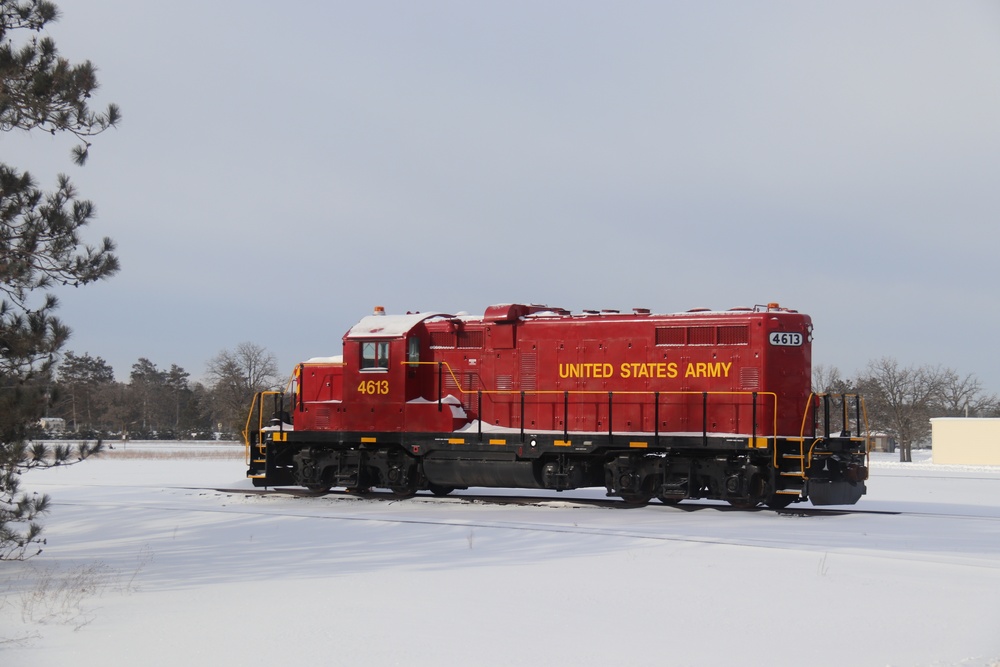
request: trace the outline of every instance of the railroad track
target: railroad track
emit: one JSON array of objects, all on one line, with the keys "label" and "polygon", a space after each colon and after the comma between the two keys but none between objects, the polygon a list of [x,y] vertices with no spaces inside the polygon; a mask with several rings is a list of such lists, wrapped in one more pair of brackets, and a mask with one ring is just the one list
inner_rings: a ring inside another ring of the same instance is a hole
[{"label": "railroad track", "polygon": [[[782,509],[772,509],[762,506],[751,509],[743,509],[716,502],[684,501],[674,505],[666,505],[654,500],[644,506],[630,505],[617,498],[591,498],[576,496],[559,497],[527,494],[495,495],[457,492],[445,497],[420,494],[403,500],[386,491],[356,493],[334,489],[322,494],[295,487],[262,489],[258,488],[170,486],[155,485],[123,485],[129,488],[148,488],[221,493],[237,496],[312,499],[351,499],[380,502],[388,504],[416,502],[430,504],[508,505],[545,507],[554,505],[602,508],[617,511],[627,511],[700,512],[756,514],[771,514],[784,517],[815,518],[860,515],[872,515],[989,521],[1000,521],[1000,515],[966,514],[952,512],[910,511],[903,509],[868,509],[861,507],[816,507],[806,504],[790,506]],[[78,484],[83,487],[122,488],[122,485]],[[57,496],[54,504],[77,504],[72,502],[60,503]]]},{"label": "railroad track", "polygon": [[809,506],[784,508],[775,510],[763,506],[751,509],[742,509],[725,504],[686,501],[673,505],[665,505],[654,500],[643,506],[630,505],[617,498],[601,498],[534,496],[527,494],[503,495],[487,495],[460,493],[442,497],[419,495],[406,499],[401,499],[388,492],[374,491],[363,493],[354,493],[341,490],[332,490],[321,494],[298,488],[252,489],[216,488],[210,489],[221,493],[242,494],[250,496],[265,496],[307,498],[351,498],[391,502],[463,503],[467,504],[532,506],[546,506],[554,503],[605,508],[624,511],[646,508],[661,508],[688,512],[705,511],[728,512],[760,512],[786,516],[839,516],[857,514],[902,515],[906,512],[886,510],[823,508]]}]

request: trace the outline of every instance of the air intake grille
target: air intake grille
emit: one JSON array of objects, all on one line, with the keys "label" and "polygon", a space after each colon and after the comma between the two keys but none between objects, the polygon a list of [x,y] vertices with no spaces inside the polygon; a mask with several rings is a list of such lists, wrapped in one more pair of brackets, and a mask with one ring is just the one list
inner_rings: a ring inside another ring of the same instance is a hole
[{"label": "air intake grille", "polygon": [[749,342],[749,334],[748,327],[744,325],[737,325],[733,326],[722,326],[718,327],[718,344],[723,345],[747,345]]},{"label": "air intake grille", "polygon": [[457,348],[483,348],[483,332],[479,330],[477,331],[459,331],[457,334]]}]

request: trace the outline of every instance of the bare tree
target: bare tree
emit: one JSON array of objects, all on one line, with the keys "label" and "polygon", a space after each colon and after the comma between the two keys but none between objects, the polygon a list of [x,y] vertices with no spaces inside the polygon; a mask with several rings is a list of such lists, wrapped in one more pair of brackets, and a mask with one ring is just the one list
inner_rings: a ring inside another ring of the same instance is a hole
[{"label": "bare tree", "polygon": [[818,393],[826,393],[841,394],[851,392],[850,383],[843,378],[838,367],[832,365],[814,364],[812,371],[812,382],[813,392]]},{"label": "bare tree", "polygon": [[280,378],[275,357],[264,348],[253,343],[245,342],[239,344],[233,351],[225,350],[219,353],[208,362],[207,373],[219,420],[228,428],[235,432],[239,432],[254,396],[258,392],[278,388]]},{"label": "bare tree", "polygon": [[979,379],[973,374],[962,376],[952,369],[946,369],[943,374],[939,398],[941,416],[958,417],[980,417],[993,414],[997,411],[998,400],[996,394],[986,394]]},{"label": "bare tree", "polygon": [[870,424],[895,436],[899,445],[900,461],[907,462],[912,461],[912,445],[926,439],[930,432],[930,418],[943,386],[946,372],[939,367],[922,366],[901,367],[896,359],[886,357],[869,362],[858,381],[859,386],[866,397]]}]

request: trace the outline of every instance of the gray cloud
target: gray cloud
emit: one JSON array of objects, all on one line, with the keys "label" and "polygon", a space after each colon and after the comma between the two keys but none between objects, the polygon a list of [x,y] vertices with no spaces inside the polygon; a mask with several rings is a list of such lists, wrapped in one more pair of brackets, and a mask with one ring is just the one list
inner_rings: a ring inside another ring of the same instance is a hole
[{"label": "gray cloud", "polygon": [[110,0],[62,0],[63,19],[52,32],[66,57],[93,60],[101,70],[101,99],[120,103],[126,116],[122,128],[97,140],[85,170],[70,166],[67,143],[45,137],[3,136],[5,160],[47,176],[67,171],[100,211],[93,233],[118,239],[124,271],[110,283],[63,294],[62,316],[76,331],[69,348],[106,357],[122,376],[140,355],[199,374],[212,354],[250,339],[276,352],[283,364],[339,351],[342,332],[378,303],[390,310],[481,310],[491,302],[524,300],[581,308],[644,306],[663,311],[780,301],[813,315],[817,325],[816,360],[851,372],[875,356],[894,354],[906,363],[941,363],[979,374],[988,386],[1000,389],[1000,362],[983,353],[1000,324],[994,296],[1000,162],[1000,11],[987,2],[529,3],[283,3],[242,2],[141,4]]}]

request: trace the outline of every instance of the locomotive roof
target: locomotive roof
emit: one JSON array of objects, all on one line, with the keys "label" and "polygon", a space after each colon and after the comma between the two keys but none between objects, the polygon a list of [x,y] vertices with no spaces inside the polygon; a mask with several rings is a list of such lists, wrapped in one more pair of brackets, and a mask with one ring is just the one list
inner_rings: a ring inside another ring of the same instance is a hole
[{"label": "locomotive roof", "polygon": [[419,323],[428,319],[442,317],[451,318],[449,314],[434,312],[425,313],[408,313],[404,315],[370,315],[363,318],[349,330],[344,339],[361,338],[397,338],[403,336]]},{"label": "locomotive roof", "polygon": [[538,305],[502,304],[489,307],[483,316],[470,316],[464,313],[453,315],[441,312],[409,313],[398,315],[375,314],[364,317],[347,332],[344,339],[371,338],[398,338],[404,336],[419,323],[433,319],[477,321],[518,321],[541,320],[552,318],[565,318],[584,321],[609,317],[624,319],[635,318],[665,318],[701,316],[735,316],[766,312],[798,313],[797,311],[772,304],[750,308],[735,308],[727,310],[696,308],[685,312],[654,314],[644,309],[637,309],[632,313],[622,313],[618,311],[585,311],[581,313],[571,313],[564,309]]}]

